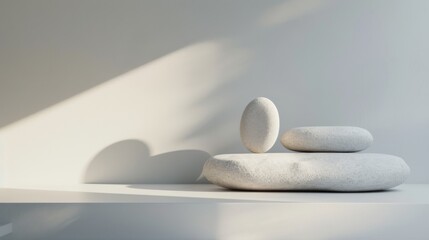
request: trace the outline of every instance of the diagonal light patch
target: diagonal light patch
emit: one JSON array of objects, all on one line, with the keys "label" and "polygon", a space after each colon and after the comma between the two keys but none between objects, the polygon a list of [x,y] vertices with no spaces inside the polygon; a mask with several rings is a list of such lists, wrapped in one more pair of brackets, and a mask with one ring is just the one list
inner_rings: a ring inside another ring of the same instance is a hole
[{"label": "diagonal light patch", "polygon": [[[183,136],[195,126],[201,125],[210,118],[212,112],[217,111],[228,103],[228,99],[223,98],[221,93],[215,94],[216,100],[205,101],[204,96],[218,89],[228,81],[232,81],[244,70],[249,56],[248,52],[225,41],[213,41],[195,44],[176,51],[115,78],[69,99],[1,129],[0,136],[4,142],[5,156],[5,180],[7,185],[22,184],[71,184],[78,183],[88,163],[95,154],[108,145],[126,139],[140,139],[148,143],[153,155],[179,149],[202,149],[210,152],[211,146],[207,146],[207,136],[198,136],[183,140]],[[206,141],[199,141],[199,137]]]}]

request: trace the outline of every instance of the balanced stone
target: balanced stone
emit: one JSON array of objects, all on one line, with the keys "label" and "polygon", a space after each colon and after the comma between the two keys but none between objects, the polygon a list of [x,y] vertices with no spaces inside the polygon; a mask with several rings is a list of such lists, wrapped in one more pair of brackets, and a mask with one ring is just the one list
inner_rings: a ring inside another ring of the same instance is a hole
[{"label": "balanced stone", "polygon": [[308,152],[355,152],[363,150],[369,147],[373,143],[373,138],[370,132],[362,128],[356,127],[330,126],[323,127],[302,127],[290,129],[283,134],[281,138],[282,145],[290,150]]},{"label": "balanced stone", "polygon": [[410,169],[403,159],[390,155],[370,153],[265,153],[263,154],[227,154],[214,156],[205,163],[203,170],[204,176],[211,182],[225,188],[247,190],[302,190],[325,191],[344,191],[348,192],[361,191],[371,191],[388,189],[401,184],[406,180],[410,173]]},{"label": "balanced stone", "polygon": [[277,108],[271,100],[263,97],[258,97],[249,103],[246,107],[242,115],[240,126],[240,134],[242,142],[247,149],[255,153],[262,153],[268,151],[273,146],[277,139],[279,131],[279,116]]}]

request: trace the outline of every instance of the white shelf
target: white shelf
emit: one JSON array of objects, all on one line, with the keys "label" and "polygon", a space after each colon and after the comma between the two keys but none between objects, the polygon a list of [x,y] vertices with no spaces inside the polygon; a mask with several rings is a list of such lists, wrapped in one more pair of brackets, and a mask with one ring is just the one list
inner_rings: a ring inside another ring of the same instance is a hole
[{"label": "white shelf", "polygon": [[12,224],[10,223],[6,224],[0,224],[0,237],[3,237],[10,234],[11,232],[12,234]]},{"label": "white shelf", "polygon": [[369,203],[392,204],[429,204],[429,185],[423,184],[405,184],[391,190],[378,192],[345,193],[323,192],[266,192],[232,191],[210,184],[184,184],[166,185],[162,184],[154,185],[131,185],[109,184],[81,184],[83,185],[65,186],[18,186],[6,188],[0,188],[0,204],[3,203],[202,203],[255,202],[268,203],[272,202],[285,203],[348,203],[352,204]]},{"label": "white shelf", "polygon": [[86,184],[71,186],[17,186],[0,189],[0,223],[13,223],[13,232],[2,238],[27,240],[86,239],[318,239],[365,239],[369,240],[388,239],[409,239],[426,240],[429,235],[429,185],[419,184],[405,184],[389,191],[377,192],[354,193],[304,192],[257,192],[231,191],[212,185],[108,185]]}]

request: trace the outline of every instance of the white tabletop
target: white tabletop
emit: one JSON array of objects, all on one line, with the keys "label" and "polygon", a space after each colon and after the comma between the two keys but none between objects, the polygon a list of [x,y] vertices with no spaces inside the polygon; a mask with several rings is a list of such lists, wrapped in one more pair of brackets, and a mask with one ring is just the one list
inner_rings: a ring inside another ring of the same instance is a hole
[{"label": "white tabletop", "polygon": [[17,186],[0,188],[0,203],[221,203],[254,202],[268,203],[272,202],[283,203],[334,203],[357,204],[365,203],[386,204],[429,204],[429,184],[404,184],[393,189],[385,191],[379,192],[345,193],[323,192],[265,192],[233,191],[209,184],[180,184],[168,185],[164,184],[138,185],[108,184],[81,184],[83,185],[63,186]]}]

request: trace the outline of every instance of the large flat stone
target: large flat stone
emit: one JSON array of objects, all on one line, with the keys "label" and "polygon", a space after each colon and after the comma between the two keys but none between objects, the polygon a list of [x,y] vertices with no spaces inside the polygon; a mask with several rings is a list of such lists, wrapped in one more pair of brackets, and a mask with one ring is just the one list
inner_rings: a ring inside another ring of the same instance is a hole
[{"label": "large flat stone", "polygon": [[392,155],[369,153],[265,153],[263,154],[226,154],[214,156],[205,163],[203,170],[203,174],[210,182],[230,189],[253,190],[304,190],[327,191],[371,191],[388,189],[403,183],[409,175],[410,169],[403,159]]}]

